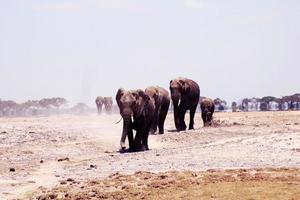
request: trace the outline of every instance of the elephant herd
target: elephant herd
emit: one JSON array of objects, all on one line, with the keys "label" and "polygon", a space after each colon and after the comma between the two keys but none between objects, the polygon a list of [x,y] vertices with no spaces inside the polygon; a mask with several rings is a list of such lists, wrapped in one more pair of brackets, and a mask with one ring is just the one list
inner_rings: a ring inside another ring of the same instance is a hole
[{"label": "elephant herd", "polygon": [[102,113],[102,109],[103,105],[104,105],[106,112],[106,113],[110,114],[112,112],[112,108],[113,102],[112,97],[106,97],[98,96],[95,101],[97,108],[98,114],[101,114]]},{"label": "elephant herd", "polygon": [[[174,112],[174,123],[177,131],[181,131],[186,130],[187,127],[184,120],[186,113],[189,109],[190,115],[189,129],[194,129],[194,118],[200,96],[200,90],[199,86],[195,81],[185,78],[177,78],[170,81],[170,96],[168,91],[162,87],[156,86],[147,87],[145,90],[138,89],[134,90],[127,90],[120,88],[117,92],[116,97],[116,101],[120,111],[120,114],[123,119],[123,129],[120,143],[121,151],[127,151],[125,144],[126,137],[128,137],[129,147],[128,151],[141,151],[149,149],[148,140],[149,133],[154,133],[158,130],[159,135],[164,133],[164,124],[169,108],[170,102],[172,99]],[[214,104],[212,100],[208,98],[204,98],[200,103],[202,111],[202,118],[205,126],[211,125],[214,108]],[[98,106],[106,103],[99,103],[105,98],[97,97],[96,102],[98,108],[98,112],[101,111],[102,106]],[[135,138],[132,130],[136,131]]]}]

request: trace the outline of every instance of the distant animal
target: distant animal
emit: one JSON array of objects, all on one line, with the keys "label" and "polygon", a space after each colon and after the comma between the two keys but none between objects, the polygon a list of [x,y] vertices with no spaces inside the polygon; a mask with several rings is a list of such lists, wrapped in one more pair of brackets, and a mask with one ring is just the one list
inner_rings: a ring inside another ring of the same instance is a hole
[{"label": "distant animal", "polygon": [[[120,144],[122,152],[126,149],[125,142],[126,137],[128,136],[129,146],[129,151],[136,151],[147,150],[149,149],[148,144],[148,138],[150,129],[152,125],[154,119],[155,109],[155,103],[144,91],[139,89],[137,90],[131,90],[127,91],[121,88],[117,91],[116,97],[116,101],[120,110],[120,114],[123,119],[123,129]],[[137,131],[134,139],[133,135],[133,129]]]},{"label": "distant animal", "polygon": [[232,112],[236,112],[237,110],[237,103],[236,102],[232,102],[232,107],[231,105],[232,109]]},{"label": "distant animal", "polygon": [[104,103],[104,98],[102,96],[98,96],[95,101],[97,107],[98,113],[99,114],[103,113],[102,112],[102,107]]},{"label": "distant animal", "polygon": [[112,108],[113,102],[112,97],[104,97],[103,100],[106,112],[106,113],[110,114],[112,112]]},{"label": "distant animal", "polygon": [[175,126],[178,131],[186,130],[186,125],[184,120],[185,114],[187,110],[190,110],[190,118],[189,129],[194,129],[194,117],[199,100],[200,94],[200,90],[199,86],[195,81],[185,78],[177,78],[170,81],[170,84],[171,98],[173,102],[174,114],[174,118]]},{"label": "distant animal", "polygon": [[156,132],[157,131],[157,127],[158,125],[159,133],[159,134],[163,134],[164,132],[164,124],[168,111],[170,103],[170,99],[169,92],[165,89],[161,87],[157,86],[150,86],[152,87],[148,87],[145,89],[145,93],[155,102],[155,115],[150,131],[152,134]]},{"label": "distant animal", "polygon": [[201,116],[203,121],[204,126],[210,126],[212,125],[213,115],[215,108],[214,102],[213,100],[209,98],[206,98],[202,100],[200,104],[201,108],[201,114],[202,112]]}]

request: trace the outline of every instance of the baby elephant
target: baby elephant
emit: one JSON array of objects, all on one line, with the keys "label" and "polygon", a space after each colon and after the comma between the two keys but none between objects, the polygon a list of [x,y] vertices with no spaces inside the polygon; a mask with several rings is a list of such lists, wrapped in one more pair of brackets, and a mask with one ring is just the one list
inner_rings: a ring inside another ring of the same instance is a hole
[{"label": "baby elephant", "polygon": [[202,117],[204,126],[210,126],[212,125],[213,115],[215,108],[215,106],[213,100],[209,98],[204,98],[201,102],[200,104],[201,108],[202,115],[201,115]]}]

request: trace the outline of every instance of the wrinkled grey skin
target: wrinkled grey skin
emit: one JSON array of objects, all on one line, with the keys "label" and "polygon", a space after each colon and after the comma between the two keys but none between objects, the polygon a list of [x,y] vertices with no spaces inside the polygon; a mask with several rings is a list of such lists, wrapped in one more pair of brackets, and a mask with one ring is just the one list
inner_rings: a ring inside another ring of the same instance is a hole
[{"label": "wrinkled grey skin", "polygon": [[102,112],[102,107],[104,103],[104,98],[102,96],[98,96],[95,101],[97,107],[98,113],[99,114],[103,113]]},{"label": "wrinkled grey skin", "polygon": [[208,98],[206,98],[202,100],[200,104],[201,108],[201,113],[202,111],[201,115],[203,122],[204,126],[210,126],[212,125],[213,115],[215,108],[215,106],[213,100]]},{"label": "wrinkled grey skin", "polygon": [[164,132],[164,124],[168,111],[170,103],[170,99],[169,92],[165,89],[161,87],[157,86],[150,86],[152,87],[148,87],[145,89],[145,93],[155,102],[155,117],[152,126],[150,130],[150,133],[153,134],[157,131],[157,126],[159,130],[159,134],[163,134]]},{"label": "wrinkled grey skin", "polygon": [[102,98],[104,99],[104,105],[106,112],[106,113],[111,114],[112,110],[112,108],[113,102],[112,97],[106,97]]},{"label": "wrinkled grey skin", "polygon": [[[120,110],[120,114],[123,119],[123,129],[120,144],[122,152],[126,149],[125,142],[126,137],[128,136],[129,146],[129,151],[136,151],[147,150],[149,149],[148,144],[148,138],[150,129],[154,119],[155,108],[155,104],[150,98],[143,90],[133,90],[127,91],[120,87],[116,95],[116,99],[118,106]],[[136,134],[135,139],[133,136],[133,130],[136,130]]]},{"label": "wrinkled grey skin", "polygon": [[189,129],[194,129],[194,117],[199,100],[200,96],[200,89],[198,84],[192,80],[185,78],[178,78],[170,81],[170,84],[171,98],[173,102],[174,116],[174,120],[176,129],[179,131],[186,130],[186,125],[184,120],[185,114],[189,109],[190,111],[190,118]]}]

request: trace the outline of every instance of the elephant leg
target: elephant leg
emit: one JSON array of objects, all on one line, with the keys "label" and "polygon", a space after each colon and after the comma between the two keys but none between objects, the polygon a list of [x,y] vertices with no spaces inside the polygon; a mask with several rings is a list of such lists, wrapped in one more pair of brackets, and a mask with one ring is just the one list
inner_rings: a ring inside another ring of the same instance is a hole
[{"label": "elephant leg", "polygon": [[157,130],[157,126],[159,121],[159,112],[157,109],[155,112],[155,116],[153,120],[153,122],[151,126],[150,132],[152,133],[150,134],[154,134]]},{"label": "elephant leg", "polygon": [[129,129],[127,136],[128,134],[129,148],[130,150],[134,150],[134,144],[133,131],[131,127],[130,130]]},{"label": "elephant leg", "polygon": [[[140,151],[138,150],[142,150],[143,145],[142,144],[143,137],[145,132],[146,126],[145,122],[143,121],[145,120],[141,120],[136,123],[137,129],[136,134],[134,140],[134,144],[135,150]],[[151,124],[150,125],[151,127]],[[149,128],[150,130],[150,127]]]},{"label": "elephant leg", "polygon": [[148,138],[150,129],[150,125],[145,131],[143,135],[142,144],[143,142],[143,150],[149,150],[148,143]]},{"label": "elephant leg", "polygon": [[159,134],[164,134],[164,124],[168,111],[168,107],[164,109],[161,109],[161,111],[159,115],[158,122]]},{"label": "elephant leg", "polygon": [[174,111],[174,117],[175,127],[178,131],[179,129],[179,112],[178,111]]},{"label": "elephant leg", "polygon": [[187,109],[182,107],[178,110],[180,110],[179,113],[179,130],[181,131],[186,130],[187,127],[184,120],[185,116],[185,114],[187,110]]},{"label": "elephant leg", "polygon": [[139,130],[137,130],[134,140],[134,150],[137,151],[141,149],[142,145],[142,141],[143,137],[142,138],[143,134],[143,131]]},{"label": "elephant leg", "polygon": [[194,118],[197,106],[193,107],[195,108],[190,109],[190,117],[189,130],[194,129]]},{"label": "elephant leg", "polygon": [[207,125],[206,124],[206,117],[204,113],[201,114],[201,115],[203,122],[203,126]]}]

